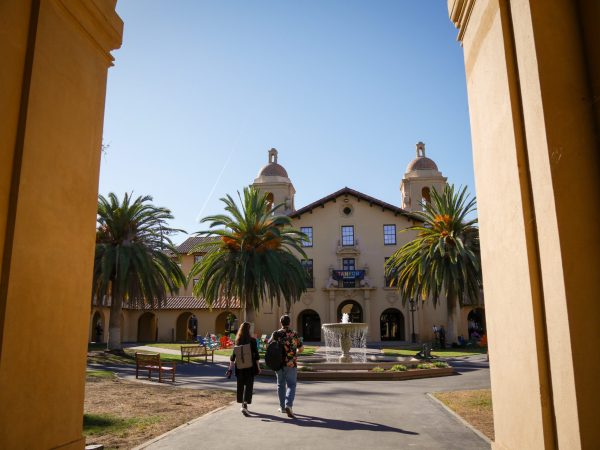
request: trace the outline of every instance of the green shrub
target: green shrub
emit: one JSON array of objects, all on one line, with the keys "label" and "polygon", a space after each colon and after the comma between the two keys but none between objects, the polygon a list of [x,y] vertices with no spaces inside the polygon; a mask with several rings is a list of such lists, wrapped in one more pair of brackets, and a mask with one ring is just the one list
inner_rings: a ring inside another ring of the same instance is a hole
[{"label": "green shrub", "polygon": [[417,365],[417,369],[433,369],[434,367],[434,365],[429,363],[421,363]]},{"label": "green shrub", "polygon": [[399,364],[395,364],[397,365],[393,365],[389,370],[391,372],[401,372],[406,371],[408,370],[406,366]]},{"label": "green shrub", "polygon": [[446,362],[438,361],[433,363],[433,366],[437,368],[446,368],[451,367]]},{"label": "green shrub", "polygon": [[300,366],[298,370],[304,372],[312,372],[315,370],[312,367],[304,366],[301,367]]},{"label": "green shrub", "polygon": [[385,369],[384,369],[380,367],[375,367],[370,371],[377,373],[381,373],[385,372]]}]

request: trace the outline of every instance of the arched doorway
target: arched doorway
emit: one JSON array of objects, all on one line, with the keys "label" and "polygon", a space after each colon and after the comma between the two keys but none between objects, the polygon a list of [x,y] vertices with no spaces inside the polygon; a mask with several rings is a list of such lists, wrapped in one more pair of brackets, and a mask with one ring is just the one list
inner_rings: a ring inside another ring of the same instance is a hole
[{"label": "arched doorway", "polygon": [[468,329],[468,335],[470,340],[473,337],[477,338],[477,334],[480,337],[486,334],[485,317],[485,312],[483,308],[475,308],[469,312],[467,317]]},{"label": "arched doorway", "polygon": [[197,335],[197,319],[195,315],[189,312],[183,312],[178,318],[176,324],[176,335],[175,339],[179,342],[186,341],[195,340]]},{"label": "arched doorway", "polygon": [[321,341],[321,320],[319,314],[315,311],[310,309],[302,311],[298,317],[298,325],[297,329],[299,330],[304,341],[311,342],[317,342]]},{"label": "arched doorway", "polygon": [[147,312],[139,317],[138,321],[138,325],[137,342],[154,342],[156,339],[157,325],[157,321],[156,317],[153,313]]},{"label": "arched doorway", "polygon": [[384,310],[380,317],[380,325],[381,341],[405,341],[405,321],[402,312],[394,308]]},{"label": "arched doorway", "polygon": [[351,300],[347,300],[342,302],[338,308],[338,321],[342,321],[342,315],[345,313],[349,315],[350,322],[354,323],[363,322],[363,311],[361,306],[355,301]]},{"label": "arched doorway", "polygon": [[91,341],[96,343],[100,343],[104,342],[104,332],[106,328],[103,315],[99,311],[95,311],[92,318],[91,325]]},{"label": "arched doorway", "polygon": [[215,322],[215,334],[225,334],[236,333],[239,326],[239,322],[236,316],[231,312],[224,312],[218,315]]}]

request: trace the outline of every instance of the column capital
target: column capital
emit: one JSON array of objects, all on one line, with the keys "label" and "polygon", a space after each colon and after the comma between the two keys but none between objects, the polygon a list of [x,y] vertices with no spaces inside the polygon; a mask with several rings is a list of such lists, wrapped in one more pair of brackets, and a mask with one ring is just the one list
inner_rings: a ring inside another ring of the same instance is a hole
[{"label": "column capital", "polygon": [[448,11],[451,20],[459,31],[457,36],[457,40],[462,43],[471,14],[473,8],[475,4],[475,0],[448,0]]}]

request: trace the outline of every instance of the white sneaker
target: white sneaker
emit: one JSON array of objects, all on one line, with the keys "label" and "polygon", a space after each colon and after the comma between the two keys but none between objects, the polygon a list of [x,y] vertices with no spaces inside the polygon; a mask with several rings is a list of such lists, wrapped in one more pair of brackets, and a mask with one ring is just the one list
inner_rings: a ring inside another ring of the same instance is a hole
[{"label": "white sneaker", "polygon": [[285,412],[285,408],[283,408],[279,407],[278,410],[279,413],[283,413]]},{"label": "white sneaker", "polygon": [[292,407],[286,407],[285,410],[286,414],[291,418],[296,418],[296,417],[293,412]]},{"label": "white sneaker", "polygon": [[243,403],[241,408],[240,410],[244,416],[248,416],[249,414],[246,403]]}]

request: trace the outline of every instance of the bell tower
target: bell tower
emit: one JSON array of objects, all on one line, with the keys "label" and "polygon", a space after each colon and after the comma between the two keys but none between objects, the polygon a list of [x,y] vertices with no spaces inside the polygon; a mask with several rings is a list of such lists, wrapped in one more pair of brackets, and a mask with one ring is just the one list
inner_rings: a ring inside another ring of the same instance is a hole
[{"label": "bell tower", "polygon": [[279,209],[276,213],[283,214],[288,214],[294,211],[294,201],[295,189],[284,167],[278,163],[278,150],[272,147],[268,152],[268,164],[261,169],[253,183],[252,186],[260,190],[261,192],[266,193],[273,205],[284,203],[284,207]]},{"label": "bell tower", "polygon": [[442,175],[434,161],[426,156],[425,144],[419,141],[416,145],[416,156],[408,165],[400,186],[402,198],[402,208],[408,211],[418,211],[422,209],[420,202],[431,202],[431,191],[434,189],[441,194],[446,184],[447,178]]}]

